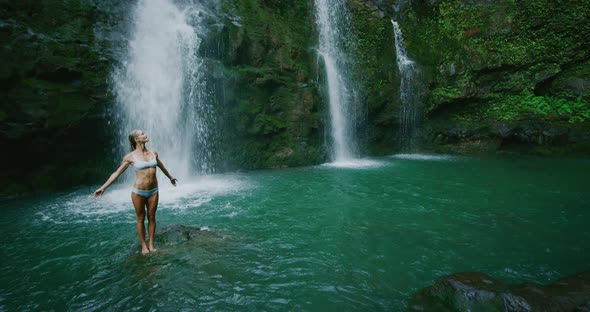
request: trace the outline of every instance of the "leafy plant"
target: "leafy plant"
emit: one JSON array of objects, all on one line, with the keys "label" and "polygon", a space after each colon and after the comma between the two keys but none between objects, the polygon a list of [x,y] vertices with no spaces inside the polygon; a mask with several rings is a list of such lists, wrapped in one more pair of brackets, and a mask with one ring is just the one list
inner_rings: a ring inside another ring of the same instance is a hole
[{"label": "leafy plant", "polygon": [[590,104],[580,99],[573,101],[561,98],[557,98],[548,96],[537,96],[527,90],[518,95],[513,95],[499,98],[498,101],[489,108],[488,113],[494,115],[501,120],[515,120],[526,115],[532,115],[547,119],[563,119],[572,124],[580,122],[584,122],[590,120]]}]

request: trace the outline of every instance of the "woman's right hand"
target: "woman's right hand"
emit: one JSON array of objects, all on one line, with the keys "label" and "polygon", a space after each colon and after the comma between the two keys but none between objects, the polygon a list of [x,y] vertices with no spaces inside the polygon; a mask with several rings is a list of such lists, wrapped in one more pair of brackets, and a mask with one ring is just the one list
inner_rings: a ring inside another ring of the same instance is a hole
[{"label": "woman's right hand", "polygon": [[94,192],[92,196],[94,200],[99,199],[104,193],[104,189],[100,188],[98,189]]}]

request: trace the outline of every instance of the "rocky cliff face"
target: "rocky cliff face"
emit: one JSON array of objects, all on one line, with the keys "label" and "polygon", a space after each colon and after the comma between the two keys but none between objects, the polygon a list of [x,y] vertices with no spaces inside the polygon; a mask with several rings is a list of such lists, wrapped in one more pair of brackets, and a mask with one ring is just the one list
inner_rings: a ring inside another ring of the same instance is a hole
[{"label": "rocky cliff face", "polygon": [[224,75],[219,79],[224,91],[217,96],[223,99],[221,138],[223,142],[220,157],[226,168],[252,168],[294,166],[320,162],[324,156],[321,143],[322,135],[322,116],[315,78],[316,74],[313,46],[313,20],[308,1],[227,1],[223,4],[224,22],[221,38],[216,38],[223,48],[216,57],[222,64],[217,70]]},{"label": "rocky cliff face", "polygon": [[[543,0],[526,1],[438,0],[403,1],[399,0],[348,0],[352,26],[349,46],[357,61],[352,79],[358,86],[357,103],[366,116],[359,125],[365,153],[377,156],[398,151],[399,107],[399,74],[396,66],[392,17],[400,23],[409,55],[417,63],[422,83],[417,90],[423,94],[421,143],[424,150],[467,153],[519,150],[529,153],[589,155],[590,139],[590,45],[589,0],[570,2]],[[4,194],[97,182],[107,176],[117,161],[103,161],[112,158],[114,142],[120,141],[110,133],[108,122],[113,99],[109,84],[110,73],[117,59],[113,55],[124,49],[124,36],[120,33],[130,18],[125,14],[132,2],[120,2],[115,8],[110,1],[13,1],[0,3],[1,54],[4,61],[0,69],[2,106],[0,110],[0,137],[4,159],[0,181]],[[212,32],[202,46],[219,115],[217,151],[218,167],[223,170],[295,166],[319,163],[327,159],[327,151],[324,145],[328,120],[327,106],[322,99],[321,71],[314,48],[318,45],[312,0],[285,1],[239,0],[219,2],[219,20],[211,23]]]},{"label": "rocky cliff face", "polygon": [[423,147],[441,151],[466,152],[512,150],[544,154],[588,154],[590,147],[588,143],[590,124],[589,85],[590,36],[588,1],[567,2],[540,0],[522,2],[509,0],[495,1],[462,0],[430,1],[403,1],[382,0],[373,2],[385,12],[400,19],[406,38],[407,50],[421,67],[425,77],[422,87],[426,95],[423,110],[426,121],[422,133]]},{"label": "rocky cliff face", "polygon": [[105,105],[109,102],[107,83],[110,63],[94,40],[94,25],[99,17],[94,7],[83,1],[2,1],[0,5],[0,34],[2,41],[0,52],[3,61],[0,70],[0,95],[2,99],[0,111],[0,139],[2,146],[2,158],[0,183],[2,187],[1,193],[8,194],[92,182],[96,175],[99,159],[104,158],[105,139],[102,122]]},{"label": "rocky cliff face", "polygon": [[[319,67],[316,53],[318,32],[314,18],[313,1],[248,1],[226,2],[224,9],[227,15],[223,40],[225,49],[222,55],[226,75],[225,82],[226,113],[224,120],[230,127],[225,127],[224,139],[228,142],[224,159],[233,159],[232,163],[241,168],[280,167],[316,164],[327,160],[326,140],[328,119],[327,104],[322,102],[323,85],[321,79],[323,69]],[[367,117],[356,125],[366,153],[379,154],[389,153],[395,149],[399,100],[396,94],[397,82],[393,36],[389,21],[382,16],[374,5],[360,1],[351,1],[349,5],[352,13],[351,53],[356,60],[353,80],[357,86],[356,103]]]}]

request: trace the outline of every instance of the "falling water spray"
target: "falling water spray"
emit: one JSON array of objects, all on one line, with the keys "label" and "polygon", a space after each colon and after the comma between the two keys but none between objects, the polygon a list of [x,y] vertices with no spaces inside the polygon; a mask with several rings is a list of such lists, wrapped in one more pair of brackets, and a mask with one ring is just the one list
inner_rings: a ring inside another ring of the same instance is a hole
[{"label": "falling water spray", "polygon": [[398,23],[392,19],[395,38],[395,43],[397,64],[400,75],[400,97],[401,107],[399,124],[400,122],[400,147],[403,152],[408,152],[416,150],[416,131],[419,119],[419,100],[415,89],[416,83],[416,66],[415,62],[408,58],[405,48],[401,30]]},{"label": "falling water spray", "polygon": [[199,24],[200,8],[194,4],[186,7],[180,7],[170,0],[142,0],[137,3],[132,14],[133,23],[131,28],[127,52],[112,75],[113,85],[116,96],[117,110],[116,122],[121,140],[121,152],[129,152],[125,134],[134,129],[143,129],[150,138],[150,149],[158,150],[160,156],[171,169],[179,176],[188,176],[198,172],[211,172],[211,151],[208,145],[212,135],[211,128],[216,119],[208,102],[203,70],[203,60],[198,54],[204,31]]},{"label": "falling water spray", "polygon": [[332,161],[337,162],[349,160],[358,157],[357,145],[354,133],[355,114],[353,95],[354,91],[347,75],[349,71],[348,55],[343,50],[341,41],[346,40],[346,31],[350,31],[349,14],[344,2],[340,0],[315,0],[316,20],[319,30],[319,43],[318,54],[323,61],[326,77],[330,115],[331,154]]}]

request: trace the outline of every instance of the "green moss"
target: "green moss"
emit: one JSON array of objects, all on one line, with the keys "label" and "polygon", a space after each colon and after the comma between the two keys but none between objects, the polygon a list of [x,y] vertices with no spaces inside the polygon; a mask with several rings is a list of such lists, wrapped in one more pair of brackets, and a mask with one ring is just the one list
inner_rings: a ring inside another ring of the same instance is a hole
[{"label": "green moss", "polygon": [[250,129],[250,133],[255,134],[267,135],[280,132],[287,126],[278,118],[268,115],[262,114],[258,114],[255,118],[253,127]]},{"label": "green moss", "polygon": [[[11,164],[30,163],[31,148],[37,150],[34,155],[51,148],[63,151],[57,155],[48,155],[36,166],[0,167],[15,188],[1,191],[3,193],[22,192],[22,187],[29,191],[37,187],[43,189],[68,187],[81,180],[69,179],[70,174],[60,175],[76,164],[86,165],[94,160],[96,155],[104,154],[104,143],[100,138],[103,134],[99,116],[104,106],[110,102],[107,83],[111,66],[108,54],[94,38],[94,29],[98,12],[90,1],[62,0],[23,1],[5,1],[0,4],[0,18],[3,22],[2,34],[7,40],[0,50],[0,55],[7,65],[0,70],[0,78],[6,88],[0,88],[0,96],[3,100],[0,114],[3,126],[0,132],[0,140],[13,147],[4,153]],[[84,150],[76,151],[77,159],[68,156],[75,153],[69,150],[74,142],[79,142],[78,133],[84,133],[84,138],[95,137],[96,144]]]},{"label": "green moss", "polygon": [[394,36],[390,18],[386,16],[382,16],[376,8],[365,1],[355,0],[349,0],[348,4],[351,14],[352,33],[348,34],[356,43],[350,45],[350,50],[356,62],[354,68],[350,74],[350,80],[354,83],[357,93],[356,102],[363,114],[368,118],[362,126],[367,129],[368,152],[372,154],[384,154],[391,153],[396,147],[394,135],[399,113],[399,80],[396,62]]},{"label": "green moss", "polygon": [[497,95],[496,100],[489,108],[487,112],[490,118],[495,119],[508,121],[513,120],[533,119],[549,121],[564,121],[570,124],[584,123],[590,120],[590,103],[583,101],[571,101],[566,99],[547,96],[536,96],[529,91],[525,91],[517,95]]},{"label": "green moss", "polygon": [[[224,117],[228,121],[221,131],[224,138],[224,148],[231,162],[242,168],[276,167],[306,164],[316,162],[324,156],[316,146],[321,144],[318,139],[319,107],[316,86],[312,80],[315,75],[315,59],[312,49],[315,38],[313,17],[310,2],[302,0],[289,1],[242,0],[240,1],[224,1],[222,5],[225,11],[233,14],[226,22],[227,46],[224,61],[228,80],[226,94],[228,100]],[[319,154],[309,155],[308,151],[312,151]]]},{"label": "green moss", "polygon": [[469,37],[481,31],[485,25],[484,20],[484,12],[480,11],[478,7],[458,0],[456,1],[448,1],[442,2],[438,8],[439,10],[439,16],[438,23],[440,28],[440,32],[443,36],[457,40],[461,40],[465,37]]},{"label": "green moss", "polygon": [[590,42],[584,38],[590,37],[590,17],[587,9],[590,5],[590,0],[585,0],[566,3],[542,0],[521,1],[507,0],[494,1],[442,0],[443,1],[413,3],[402,12],[399,20],[410,57],[423,66],[429,85],[424,108],[429,121],[424,124],[444,132],[448,125],[475,127],[479,125],[492,125],[499,121],[521,124],[529,122],[539,122],[577,131],[589,131],[588,112],[589,102],[588,91],[588,59],[590,55]]},{"label": "green moss", "polygon": [[431,110],[441,104],[451,102],[456,99],[462,98],[465,95],[459,89],[451,87],[439,87],[432,91],[432,104],[430,109],[426,109],[427,112]]},{"label": "green moss", "polygon": [[417,5],[411,6],[408,18],[404,19],[402,26],[406,34],[406,43],[410,54],[423,64],[439,64],[452,61],[464,63],[472,68],[480,68],[554,61],[565,63],[579,57],[578,51],[584,55],[589,53],[582,48],[589,45],[584,39],[590,34],[590,28],[587,14],[583,13],[590,4],[588,0],[556,5],[550,1],[538,0],[528,1],[522,3],[511,0],[484,2],[457,0],[443,0],[430,11],[419,10]]}]

